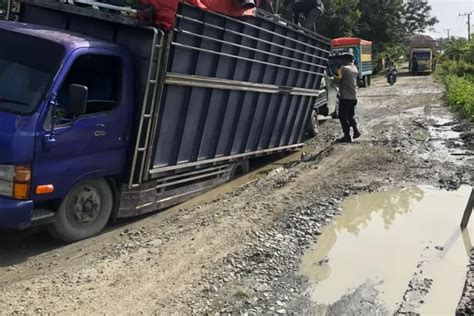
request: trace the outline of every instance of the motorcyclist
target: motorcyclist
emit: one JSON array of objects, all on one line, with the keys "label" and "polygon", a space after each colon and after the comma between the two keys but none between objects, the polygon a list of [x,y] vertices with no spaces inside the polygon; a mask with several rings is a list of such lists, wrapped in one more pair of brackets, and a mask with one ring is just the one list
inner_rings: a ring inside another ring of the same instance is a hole
[{"label": "motorcyclist", "polygon": [[390,61],[389,64],[387,71],[387,82],[392,85],[397,81],[397,77],[398,71],[396,66],[393,61]]}]

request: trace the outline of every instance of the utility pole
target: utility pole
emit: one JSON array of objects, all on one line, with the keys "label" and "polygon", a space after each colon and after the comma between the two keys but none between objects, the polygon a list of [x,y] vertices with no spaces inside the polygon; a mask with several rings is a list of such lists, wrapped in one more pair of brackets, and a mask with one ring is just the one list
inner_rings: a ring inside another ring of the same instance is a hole
[{"label": "utility pole", "polygon": [[452,30],[448,29],[444,29],[444,32],[447,32],[447,37],[449,41],[450,38],[450,31]]},{"label": "utility pole", "polygon": [[473,11],[470,12],[462,14],[459,14],[460,17],[465,16],[467,16],[468,20],[467,22],[468,28],[468,40],[470,43],[471,37],[471,16],[473,13]]}]

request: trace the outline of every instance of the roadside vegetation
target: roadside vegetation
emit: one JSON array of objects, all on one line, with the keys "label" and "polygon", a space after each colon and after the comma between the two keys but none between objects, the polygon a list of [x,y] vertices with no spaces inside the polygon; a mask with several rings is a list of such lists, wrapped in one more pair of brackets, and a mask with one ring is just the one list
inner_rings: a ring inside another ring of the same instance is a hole
[{"label": "roadside vegetation", "polygon": [[437,73],[438,77],[442,79],[446,86],[446,97],[449,104],[458,112],[474,121],[474,43],[468,43],[465,39],[457,38],[445,42],[443,46],[444,52],[440,58]]}]

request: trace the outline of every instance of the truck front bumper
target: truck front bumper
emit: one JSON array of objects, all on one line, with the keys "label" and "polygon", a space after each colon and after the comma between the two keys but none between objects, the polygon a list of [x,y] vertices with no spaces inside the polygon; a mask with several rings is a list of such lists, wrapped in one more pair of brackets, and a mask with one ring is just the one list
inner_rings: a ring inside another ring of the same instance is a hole
[{"label": "truck front bumper", "polygon": [[4,198],[0,197],[0,229],[23,229],[28,227],[31,225],[31,221],[33,208],[33,201],[21,201]]}]

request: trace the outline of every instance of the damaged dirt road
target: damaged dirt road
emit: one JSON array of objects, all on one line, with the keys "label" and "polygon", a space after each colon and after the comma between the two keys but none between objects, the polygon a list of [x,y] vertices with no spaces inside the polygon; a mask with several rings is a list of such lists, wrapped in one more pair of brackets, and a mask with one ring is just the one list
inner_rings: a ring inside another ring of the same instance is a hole
[{"label": "damaged dirt road", "polygon": [[[324,226],[332,222],[342,211],[343,201],[366,193],[414,187],[418,185],[453,191],[470,184],[473,176],[474,133],[470,124],[459,119],[444,107],[442,86],[430,77],[402,77],[394,87],[388,86],[382,78],[374,81],[372,87],[362,90],[358,110],[363,136],[357,143],[346,145],[333,144],[340,130],[336,120],[325,123],[317,139],[308,142],[300,162],[295,155],[273,165],[274,169],[264,169],[188,203],[133,222],[120,223],[98,237],[71,245],[61,245],[42,233],[28,234],[2,234],[0,249],[0,312],[5,313],[53,313],[108,314],[141,313],[176,314],[233,312],[255,314],[269,313],[280,314],[385,314],[419,312],[436,279],[429,276],[404,280],[404,289],[397,293],[396,306],[386,306],[380,298],[379,280],[366,280],[347,289],[332,302],[321,302],[313,289],[316,284],[301,270],[302,259],[318,240],[324,238]],[[468,313],[473,301],[472,273],[466,285],[459,310]],[[415,263],[409,274],[415,276],[420,274],[424,265]],[[345,269],[352,270],[350,258]],[[462,293],[464,278],[458,286]],[[410,300],[417,291],[416,301]],[[468,267],[461,274],[466,275]]]}]

